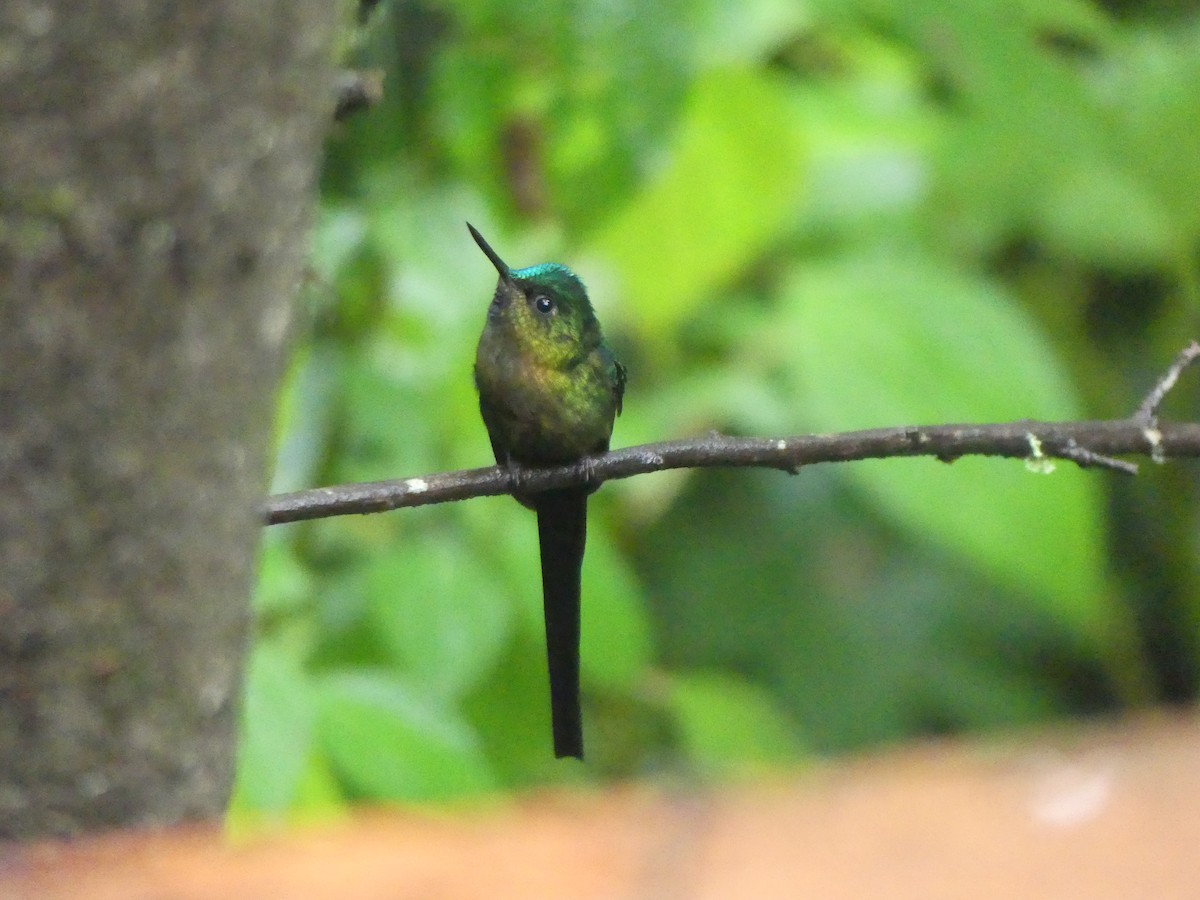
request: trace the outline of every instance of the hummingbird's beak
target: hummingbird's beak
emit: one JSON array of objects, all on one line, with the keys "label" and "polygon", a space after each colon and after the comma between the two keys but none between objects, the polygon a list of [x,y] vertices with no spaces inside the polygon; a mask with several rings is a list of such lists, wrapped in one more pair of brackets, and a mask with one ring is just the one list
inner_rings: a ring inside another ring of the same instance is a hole
[{"label": "hummingbird's beak", "polygon": [[503,281],[511,283],[512,279],[509,267],[503,261],[478,231],[469,223],[466,224],[475,242],[492,263],[498,272]]}]

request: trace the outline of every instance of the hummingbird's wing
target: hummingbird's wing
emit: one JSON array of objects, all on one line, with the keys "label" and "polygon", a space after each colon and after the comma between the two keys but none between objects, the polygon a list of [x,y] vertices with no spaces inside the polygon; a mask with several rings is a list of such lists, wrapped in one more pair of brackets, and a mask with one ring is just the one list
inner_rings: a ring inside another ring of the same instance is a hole
[{"label": "hummingbird's wing", "polygon": [[616,376],[613,391],[616,402],[616,412],[618,416],[622,412],[623,398],[625,391],[627,380],[627,369],[620,363],[614,359],[614,364],[616,372]]},{"label": "hummingbird's wing", "polygon": [[602,343],[599,348],[604,365],[607,370],[607,377],[611,385],[612,395],[615,405],[616,415],[620,414],[622,410],[622,405],[627,379],[627,370],[614,356],[607,346]]}]

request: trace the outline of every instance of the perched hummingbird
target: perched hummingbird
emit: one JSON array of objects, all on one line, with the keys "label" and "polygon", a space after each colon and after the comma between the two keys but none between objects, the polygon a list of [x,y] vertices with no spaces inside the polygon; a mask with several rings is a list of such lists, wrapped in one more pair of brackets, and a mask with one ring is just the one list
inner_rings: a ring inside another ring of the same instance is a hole
[{"label": "perched hummingbird", "polygon": [[[474,374],[483,419],[497,463],[517,475],[519,467],[567,464],[608,449],[615,416],[620,413],[627,374],[607,346],[581,280],[567,267],[552,262],[512,271],[469,222],[472,237],[500,274],[477,350]],[[537,512],[555,757],[583,757],[583,742],[579,700],[580,580],[585,543],[587,495],[599,487],[585,485],[532,493],[514,491],[515,499]]]}]

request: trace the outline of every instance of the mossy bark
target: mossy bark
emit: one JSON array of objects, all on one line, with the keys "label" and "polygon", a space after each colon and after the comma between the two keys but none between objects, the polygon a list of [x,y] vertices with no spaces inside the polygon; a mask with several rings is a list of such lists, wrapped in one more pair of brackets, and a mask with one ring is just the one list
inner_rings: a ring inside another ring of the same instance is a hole
[{"label": "mossy bark", "polygon": [[194,4],[162,4],[139,0],[41,0],[0,6],[0,608],[0,836],[19,838],[220,815],[232,778],[239,689],[248,633],[250,594],[271,439],[273,401],[286,343],[292,298],[302,271],[321,136],[332,110],[331,58],[337,6],[325,0],[209,0]]}]

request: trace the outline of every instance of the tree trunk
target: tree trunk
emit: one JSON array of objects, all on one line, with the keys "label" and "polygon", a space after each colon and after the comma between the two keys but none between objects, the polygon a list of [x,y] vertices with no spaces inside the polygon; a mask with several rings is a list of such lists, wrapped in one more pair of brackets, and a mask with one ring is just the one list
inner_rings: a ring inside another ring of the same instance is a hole
[{"label": "tree trunk", "polygon": [[261,501],[271,443],[273,402],[296,284],[301,274],[321,134],[332,108],[330,61],[337,5],[326,0],[213,0],[175,5],[136,0],[20,0],[0,5],[0,541],[0,836],[18,838],[220,815],[228,796]]}]

